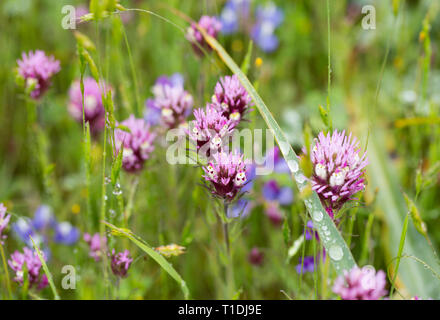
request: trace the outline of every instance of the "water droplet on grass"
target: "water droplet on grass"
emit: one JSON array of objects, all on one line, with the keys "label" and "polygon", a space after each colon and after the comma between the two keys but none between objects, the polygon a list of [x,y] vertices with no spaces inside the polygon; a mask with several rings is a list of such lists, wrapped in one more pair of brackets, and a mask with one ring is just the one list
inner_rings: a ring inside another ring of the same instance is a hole
[{"label": "water droplet on grass", "polygon": [[323,218],[323,213],[319,211],[314,211],[313,214],[313,219],[318,222],[322,220]]},{"label": "water droplet on grass", "polygon": [[337,261],[341,260],[343,256],[343,252],[340,246],[336,245],[335,245],[330,248],[329,253],[330,257],[334,260]]}]

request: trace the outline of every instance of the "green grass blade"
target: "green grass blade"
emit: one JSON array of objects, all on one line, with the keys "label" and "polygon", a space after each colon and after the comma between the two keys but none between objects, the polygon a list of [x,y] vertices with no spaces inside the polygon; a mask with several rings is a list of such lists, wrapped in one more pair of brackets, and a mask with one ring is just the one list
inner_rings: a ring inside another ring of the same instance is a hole
[{"label": "green grass blade", "polygon": [[180,275],[162,255],[154,250],[151,246],[142,239],[127,229],[122,229],[115,226],[107,222],[103,221],[101,222],[111,229],[113,233],[119,236],[123,236],[129,239],[154,260],[179,284],[186,300],[190,295],[189,290],[186,283]]},{"label": "green grass blade", "polygon": [[[199,28],[205,39],[229,68],[238,78],[254,101],[258,110],[277,141],[283,156],[286,161],[294,179],[300,191],[303,191],[308,185],[307,180],[299,166],[297,156],[280,127],[267,107],[257,92],[248,79],[234,61],[220,44],[212,37],[207,34],[203,29]],[[344,270],[349,270],[356,266],[356,264],[349,249],[334,223],[324,209],[316,193],[310,191],[310,196],[306,197],[304,202],[313,220],[314,225],[318,232],[321,240],[331,259],[331,261],[338,274],[342,274]]]},{"label": "green grass blade", "polygon": [[56,288],[54,284],[52,275],[49,270],[45,261],[40,250],[37,246],[32,238],[32,237],[29,238],[31,239],[34,249],[35,249],[40,260],[41,261],[44,272],[46,275],[51,289],[53,293],[55,301],[56,300],[60,300],[60,298],[57,292]]},{"label": "green grass blade", "polygon": [[[369,182],[372,188],[378,188],[380,191],[377,197],[378,206],[383,210],[385,219],[389,230],[389,254],[391,258],[396,257],[404,223],[407,213],[406,205],[397,180],[398,175],[395,171],[395,167],[384,157],[387,153],[383,144],[384,138],[384,133],[380,128],[376,127],[373,134],[370,134],[370,140],[368,148],[368,155],[370,163],[369,170]],[[416,295],[424,297],[440,298],[440,288],[430,272],[417,262],[406,259],[401,261],[399,268],[399,278],[405,285],[412,296]],[[410,224],[407,230],[405,248],[406,255],[416,256],[432,266],[436,266],[436,262],[429,246],[422,235]]]},{"label": "green grass blade", "polygon": [[400,239],[399,248],[396,261],[396,266],[394,271],[394,275],[392,280],[390,294],[390,299],[392,296],[394,291],[395,285],[395,281],[397,276],[401,258],[402,256],[403,251],[407,232],[408,227],[409,215],[407,214],[405,218],[401,235]]}]

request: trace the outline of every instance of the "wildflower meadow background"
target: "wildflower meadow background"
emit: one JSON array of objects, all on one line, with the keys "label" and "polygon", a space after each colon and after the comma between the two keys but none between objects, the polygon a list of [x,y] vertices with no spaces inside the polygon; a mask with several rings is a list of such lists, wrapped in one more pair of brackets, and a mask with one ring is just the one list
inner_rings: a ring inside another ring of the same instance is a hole
[{"label": "wildflower meadow background", "polygon": [[[0,299],[436,299],[440,299],[440,260],[438,254],[440,239],[440,107],[439,16],[440,2],[425,0],[184,0],[2,0],[0,4]],[[252,140],[240,139],[235,149],[230,146],[234,136],[250,131]]]}]

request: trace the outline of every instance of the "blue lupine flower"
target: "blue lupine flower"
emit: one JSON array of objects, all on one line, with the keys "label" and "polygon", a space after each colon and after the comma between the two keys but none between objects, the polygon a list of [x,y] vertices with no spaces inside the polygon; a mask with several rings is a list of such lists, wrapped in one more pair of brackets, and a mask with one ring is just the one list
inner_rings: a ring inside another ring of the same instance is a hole
[{"label": "blue lupine flower", "polygon": [[314,265],[315,261],[313,256],[305,256],[304,259],[304,263],[302,263],[302,257],[299,257],[299,264],[296,266],[296,270],[298,274],[301,274],[301,269],[303,273],[312,272],[314,272]]},{"label": "blue lupine flower", "polygon": [[263,197],[264,197],[266,201],[275,201],[282,205],[290,205],[293,201],[293,193],[291,188],[289,187],[280,187],[276,181],[274,180],[268,180],[263,187]]},{"label": "blue lupine flower", "polygon": [[274,172],[277,173],[290,173],[290,171],[286,161],[284,159],[280,154],[280,150],[276,145],[275,147],[267,151],[265,157],[263,166],[265,167],[263,168],[269,169],[273,168]]},{"label": "blue lupine flower", "polygon": [[268,3],[267,5],[258,7],[256,13],[256,19],[257,21],[251,31],[251,37],[255,42],[263,51],[268,52],[272,52],[279,46],[279,41],[275,33],[276,28],[282,23],[284,16],[283,12],[273,3]]},{"label": "blue lupine flower", "polygon": [[317,232],[315,228],[314,230],[313,222],[310,220],[309,220],[306,225],[305,232],[305,239],[307,240],[311,240],[313,239],[313,235],[319,242],[319,237]]},{"label": "blue lupine flower", "polygon": [[79,239],[80,233],[78,229],[74,227],[68,222],[61,222],[55,226],[55,230],[54,241],[58,243],[66,244],[67,245],[71,245],[75,243]]},{"label": "blue lupine flower", "polygon": [[252,204],[250,200],[242,198],[237,201],[228,207],[228,218],[236,218],[238,217],[243,218],[249,215],[250,212],[252,208]]},{"label": "blue lupine flower", "polygon": [[240,22],[245,20],[249,18],[250,0],[229,0],[225,5],[221,13],[219,18],[222,24],[221,32],[225,34],[230,34],[238,31],[240,26]]},{"label": "blue lupine flower", "polygon": [[19,218],[16,223],[13,224],[12,227],[13,230],[18,237],[29,246],[32,247],[32,244],[30,240],[31,235],[34,239],[35,233],[31,223],[27,220],[23,218]]},{"label": "blue lupine flower", "polygon": [[34,218],[32,221],[32,225],[35,230],[40,231],[47,228],[48,227],[52,226],[55,222],[55,220],[54,215],[52,210],[49,206],[45,205],[40,205],[37,209],[34,214]]},{"label": "blue lupine flower", "polygon": [[251,165],[247,165],[246,172],[246,177],[247,181],[245,185],[242,187],[241,191],[244,192],[249,192],[252,190],[254,182],[256,175],[256,168],[255,164],[249,164]]},{"label": "blue lupine flower", "polygon": [[35,212],[33,220],[26,218],[19,218],[12,226],[13,230],[20,240],[21,240],[28,246],[32,248],[33,246],[30,236],[34,240],[35,244],[41,248],[48,258],[50,256],[50,252],[48,248],[48,243],[49,233],[52,228],[54,231],[53,241],[60,243],[70,245],[74,243],[78,240],[80,233],[78,229],[74,227],[68,222],[57,223],[52,210],[48,205],[41,205]]}]

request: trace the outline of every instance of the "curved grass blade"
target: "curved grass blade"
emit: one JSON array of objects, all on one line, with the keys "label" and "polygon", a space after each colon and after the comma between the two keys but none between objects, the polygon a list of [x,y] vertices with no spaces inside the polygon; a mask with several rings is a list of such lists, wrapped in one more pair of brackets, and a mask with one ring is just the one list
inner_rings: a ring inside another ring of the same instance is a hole
[{"label": "curved grass blade", "polygon": [[54,284],[52,275],[49,270],[45,261],[40,250],[32,238],[32,237],[29,238],[31,239],[34,249],[35,249],[40,260],[45,274],[47,278],[51,289],[53,293],[55,301],[56,300],[60,300],[60,298],[57,292],[56,288]]},{"label": "curved grass blade", "polygon": [[[297,156],[280,127],[269,110],[248,79],[234,61],[220,44],[212,37],[207,34],[202,28],[198,28],[204,37],[206,41],[217,53],[222,60],[238,78],[254,101],[256,106],[276,140],[292,174],[292,176],[301,192],[310,187],[305,176],[299,166]],[[304,199],[305,205],[313,220],[314,225],[318,232],[321,240],[331,259],[331,261],[338,274],[343,274],[343,270],[349,270],[356,266],[356,264],[349,249],[334,223],[322,206],[318,196],[315,192],[309,192],[310,195]]]},{"label": "curved grass blade", "polygon": [[161,254],[157,252],[147,243],[142,239],[127,229],[119,228],[107,222],[103,221],[101,222],[111,229],[114,235],[126,237],[157,262],[180,286],[185,298],[185,299],[189,299],[190,294],[186,283],[178,273],[171,265]]}]

